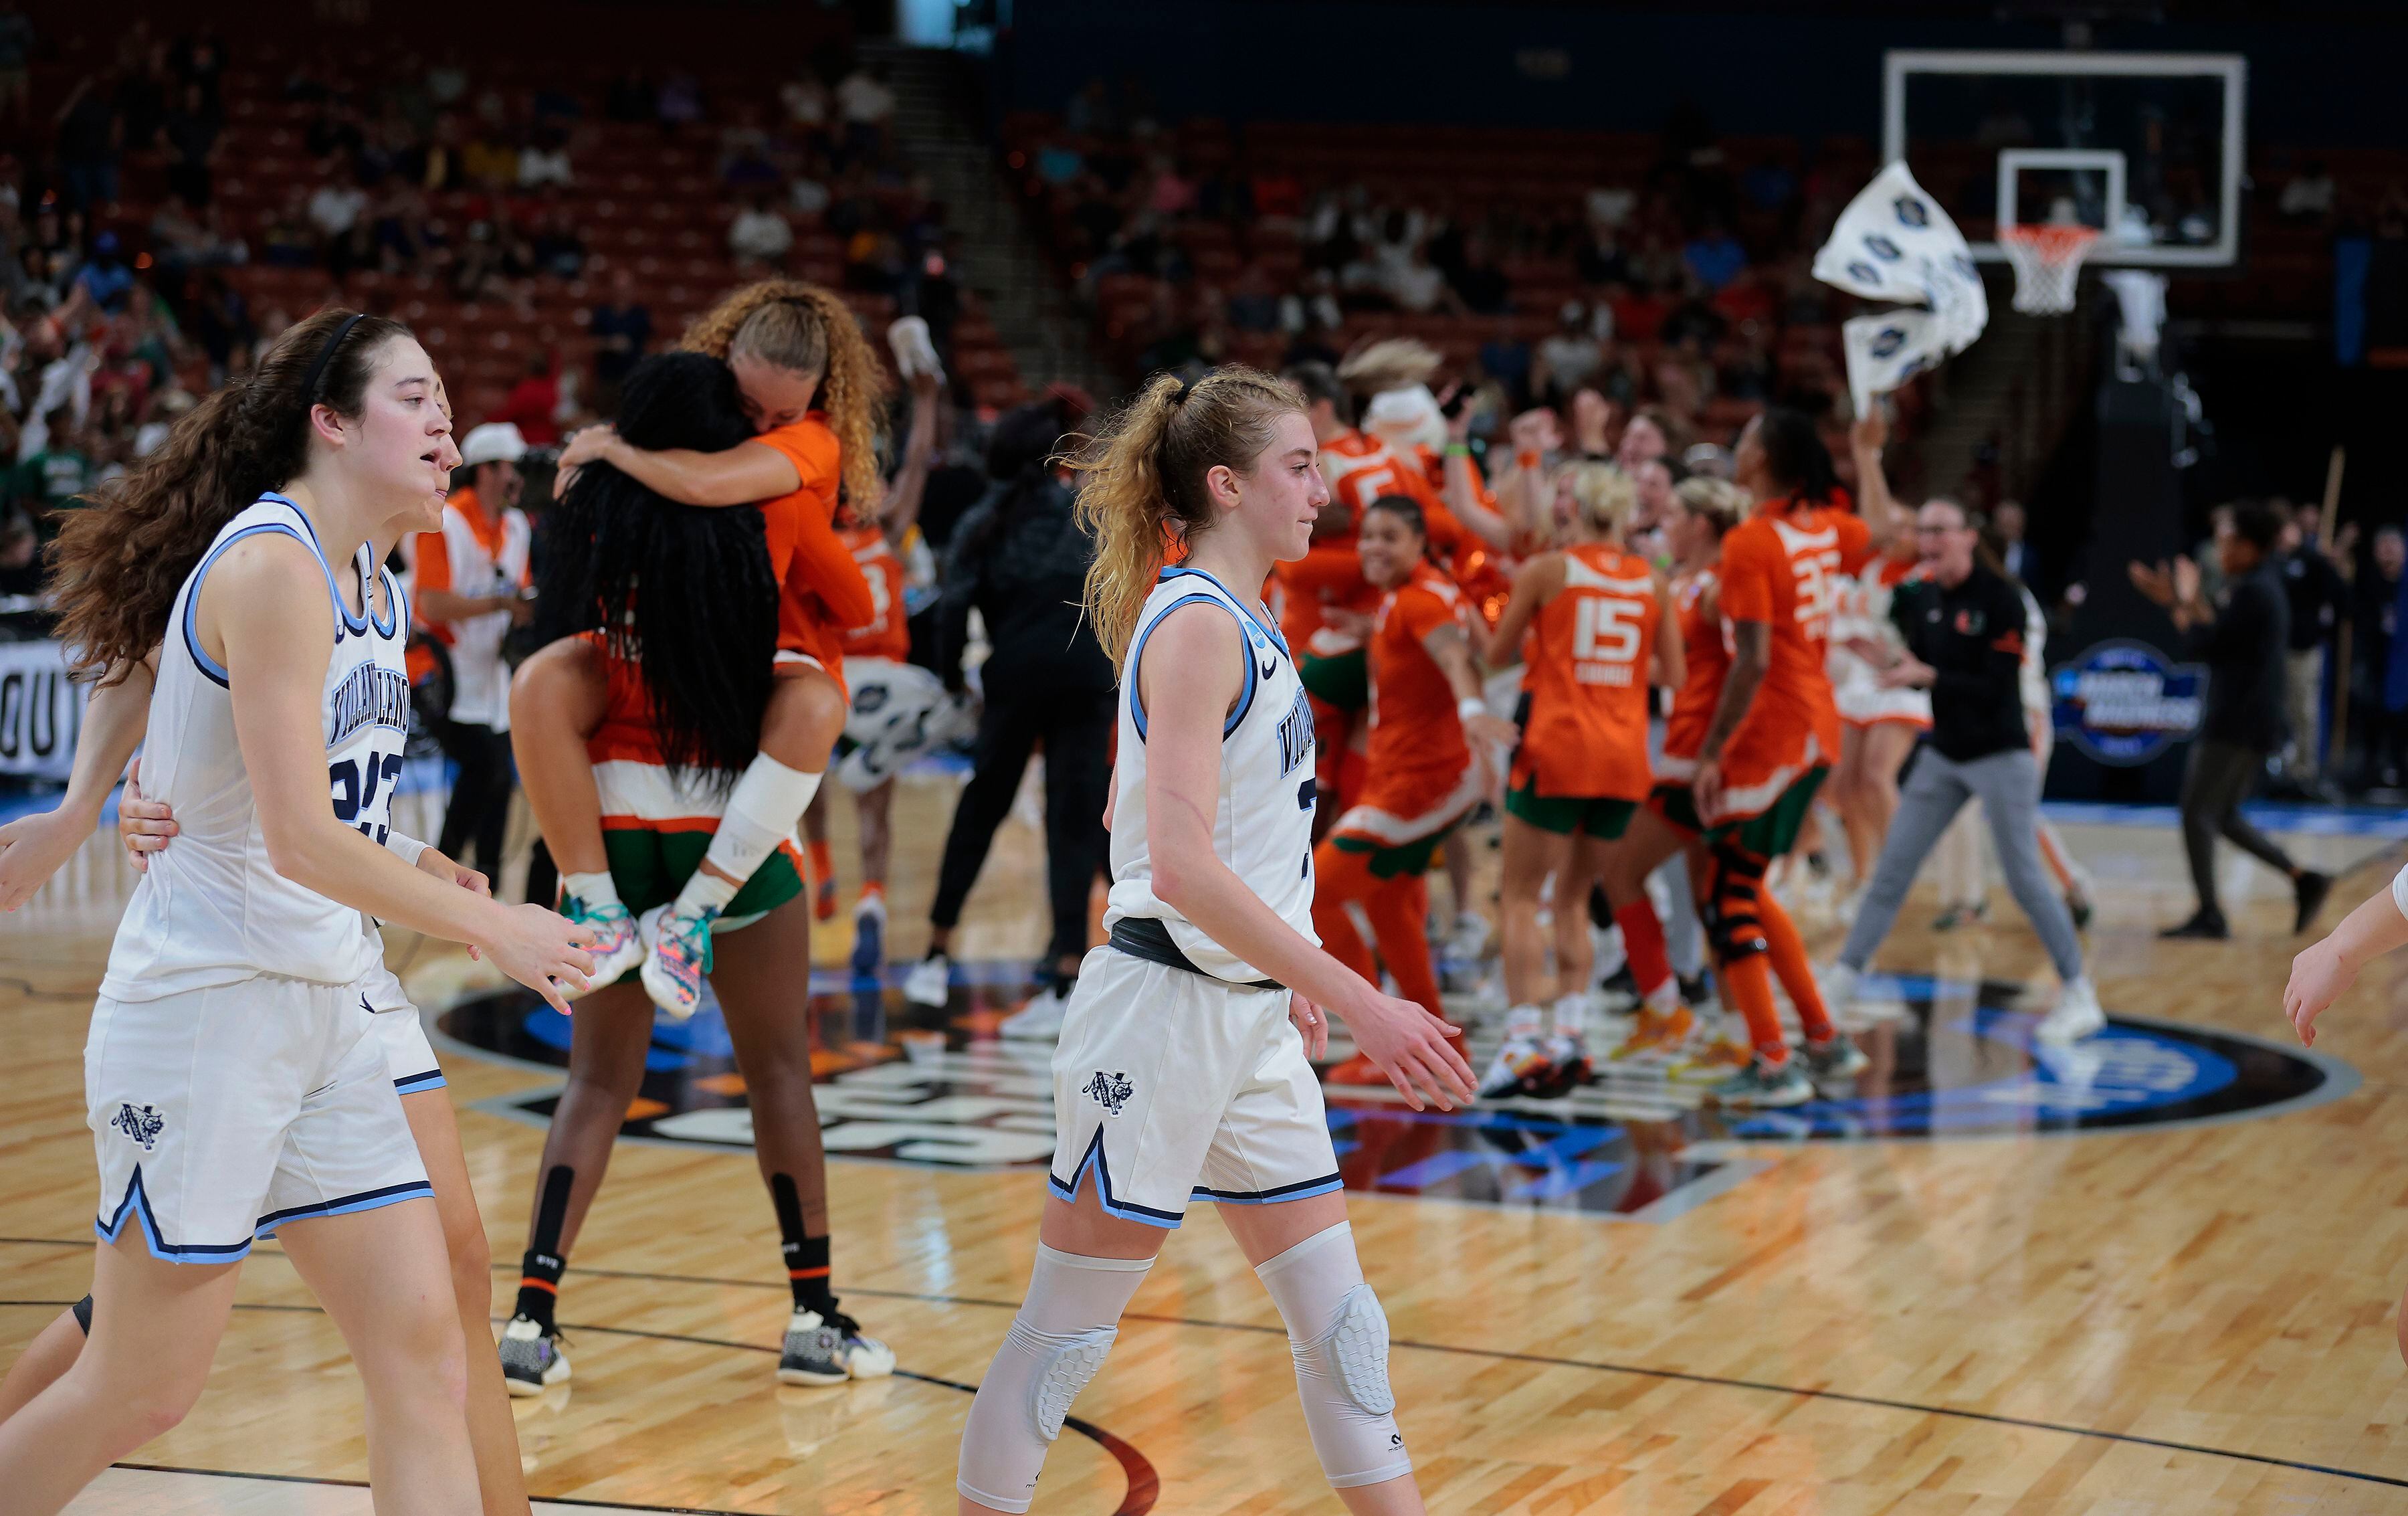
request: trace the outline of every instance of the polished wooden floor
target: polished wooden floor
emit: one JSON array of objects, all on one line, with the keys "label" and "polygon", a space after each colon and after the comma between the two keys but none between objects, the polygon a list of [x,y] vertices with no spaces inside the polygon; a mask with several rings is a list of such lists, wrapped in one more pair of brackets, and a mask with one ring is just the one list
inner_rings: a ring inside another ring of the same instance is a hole
[{"label": "polished wooden floor", "polygon": [[[2408,963],[2382,963],[2327,1020],[2328,1045],[2364,1079],[2345,1099],[2263,1119],[2073,1136],[1758,1145],[1745,1180],[1663,1223],[1358,1193],[1351,1214],[1397,1337],[1392,1374],[1432,1510],[1457,1513],[2370,1512],[2408,1510],[2408,1389],[2391,1323],[2408,1264],[2408,1180],[2390,1159],[2408,1147]],[[576,1379],[516,1408],[530,1485],[539,1499],[708,1512],[946,1512],[967,1404],[1026,1280],[1042,1178],[840,1160],[832,1173],[838,1288],[907,1371],[891,1380],[821,1391],[779,1388],[770,1369],[785,1309],[772,1222],[748,1154],[625,1144],[573,1261],[563,1307]],[[1048,1465],[1039,1511],[1218,1516],[1336,1510],[1300,1430],[1278,1319],[1227,1236],[1199,1206],[1139,1294],[1112,1358],[1075,1410],[1102,1436],[1064,1435]],[[94,1190],[79,1091],[85,1018],[127,875],[99,843],[0,934],[0,1362],[86,1287]],[[196,1413],[83,1496],[78,1512],[365,1512],[359,1392],[338,1340],[272,1247],[246,1265],[240,1309]],[[2171,835],[2104,826],[2071,830],[2106,888],[2089,943],[2108,1009],[2273,1037],[2290,952],[2286,904],[2251,863],[2230,865],[2241,937],[2229,945],[2160,945],[2152,934],[2187,903]],[[548,1082],[526,1068],[452,1055],[446,1066],[496,1259],[518,1256],[541,1133],[471,1106]],[[1935,938],[1918,903],[1883,964],[1996,979],[2047,978],[2036,944],[1998,890],[1991,926]],[[971,956],[1028,955],[1039,942],[1038,846],[1014,820],[971,906]],[[896,949],[914,951],[950,782],[914,778],[901,801]],[[2305,837],[2308,857],[2353,866],[2336,902],[2369,893],[2398,861],[2361,838]],[[456,953],[398,940],[413,989],[432,1006],[480,981]]]}]

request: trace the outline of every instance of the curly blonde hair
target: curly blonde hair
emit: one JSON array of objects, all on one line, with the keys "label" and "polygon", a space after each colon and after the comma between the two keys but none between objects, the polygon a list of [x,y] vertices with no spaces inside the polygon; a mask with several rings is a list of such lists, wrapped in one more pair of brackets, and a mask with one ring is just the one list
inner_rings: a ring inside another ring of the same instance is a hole
[{"label": "curly blonde hair", "polygon": [[835,292],[795,279],[770,279],[739,288],[688,325],[681,346],[725,361],[749,354],[773,366],[820,380],[817,401],[840,446],[841,477],[846,497],[856,511],[872,511],[882,493],[879,458],[880,426],[890,387],[886,371],[851,309]]},{"label": "curly blonde hair", "polygon": [[1070,459],[1070,466],[1083,476],[1077,491],[1075,519],[1096,544],[1082,596],[1100,643],[1122,672],[1134,628],[1174,540],[1191,542],[1215,523],[1203,478],[1215,466],[1245,470],[1272,440],[1274,423],[1283,413],[1305,411],[1303,397],[1293,385],[1249,368],[1228,364],[1186,385],[1172,374],[1159,374]]}]

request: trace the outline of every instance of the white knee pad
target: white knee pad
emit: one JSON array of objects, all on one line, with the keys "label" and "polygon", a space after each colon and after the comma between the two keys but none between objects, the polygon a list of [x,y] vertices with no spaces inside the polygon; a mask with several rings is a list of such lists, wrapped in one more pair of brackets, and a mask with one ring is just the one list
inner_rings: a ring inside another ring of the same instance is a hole
[{"label": "white knee pad", "polygon": [[1024,1513],[1028,1508],[1047,1451],[1058,1436],[1073,1401],[1096,1373],[1117,1335],[1117,1321],[1153,1261],[1111,1259],[1061,1252],[1039,1244],[1027,1295],[978,1390],[964,1433],[956,1478],[960,1494],[999,1510]]},{"label": "white knee pad", "polygon": [[1409,1473],[1412,1465],[1394,1417],[1395,1401],[1387,1375],[1388,1328],[1376,1294],[1364,1280],[1352,1241],[1351,1223],[1340,1222],[1296,1245],[1256,1268],[1287,1325],[1304,1419],[1326,1477],[1335,1488],[1377,1484]]}]

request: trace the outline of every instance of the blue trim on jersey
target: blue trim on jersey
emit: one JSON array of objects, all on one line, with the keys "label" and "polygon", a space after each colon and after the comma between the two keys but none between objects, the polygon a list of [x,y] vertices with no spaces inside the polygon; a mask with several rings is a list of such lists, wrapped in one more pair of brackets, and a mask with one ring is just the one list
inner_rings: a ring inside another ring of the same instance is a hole
[{"label": "blue trim on jersey", "polygon": [[[379,638],[390,639],[401,624],[399,617],[400,603],[394,587],[388,583],[386,592],[387,609],[394,614],[390,620],[380,620],[376,617],[374,585],[380,580],[390,581],[390,570],[377,563],[374,573],[361,576],[363,605]],[[365,543],[361,551],[367,552]]]},{"label": "blue trim on jersey", "polygon": [[[1155,628],[1173,612],[1191,603],[1210,603],[1240,620],[1240,610],[1221,597],[1200,592],[1182,597],[1163,609],[1139,635],[1128,658],[1129,671],[1125,678],[1134,723],[1140,742],[1146,739],[1148,727],[1138,676],[1146,642]],[[1259,680],[1250,648],[1244,652],[1245,683],[1240,700],[1224,724],[1224,738],[1234,732],[1249,710]]]},{"label": "blue trim on jersey", "polygon": [[1267,1205],[1308,1198],[1337,1191],[1343,1188],[1342,1177],[1334,1173],[1322,1177],[1255,1191],[1224,1191],[1197,1185],[1193,1191],[1191,1199],[1225,1205]]},{"label": "blue trim on jersey", "polygon": [[406,1094],[446,1087],[447,1081],[441,1070],[437,1068],[426,1072],[395,1079],[394,1083],[397,1093]]},{"label": "blue trim on jersey", "polygon": [[277,1229],[287,1222],[371,1210],[414,1199],[434,1198],[430,1182],[421,1179],[273,1213],[259,1220],[254,1235],[263,1241],[273,1237]]},{"label": "blue trim on jersey", "polygon": [[[322,543],[307,513],[288,498],[273,491],[262,493],[261,500],[280,503],[292,510],[308,534],[308,541],[322,565],[340,628],[354,635],[369,630],[370,623],[366,616],[353,617],[341,597]],[[363,594],[364,606],[368,606],[369,599],[364,585]]]},{"label": "blue trim on jersey", "polygon": [[222,554],[247,537],[265,533],[282,533],[309,547],[308,541],[285,523],[266,522],[247,527],[226,538],[206,557],[192,576],[186,594],[185,610],[182,619],[183,641],[199,671],[222,687],[230,688],[228,671],[206,654],[198,642],[196,632],[197,601],[206,574]]},{"label": "blue trim on jersey", "polygon": [[1277,626],[1255,614],[1254,606],[1229,590],[1216,576],[1206,570],[1180,566],[1168,566],[1159,572],[1157,584],[1181,576],[1193,576],[1204,578],[1245,612],[1248,618],[1268,635],[1282,653],[1293,661],[1293,655]]},{"label": "blue trim on jersey", "polygon": [[1110,1216],[1168,1230],[1179,1228],[1184,1213],[1165,1211],[1114,1199],[1103,1146],[1103,1131],[1098,1127],[1070,1180],[1067,1183],[1048,1172],[1048,1187],[1052,1193],[1073,1205],[1091,1169],[1095,1175],[1097,1204]]},{"label": "blue trim on jersey", "polygon": [[253,1239],[224,1245],[179,1245],[164,1240],[144,1185],[141,1166],[136,1164],[124,1194],[112,1216],[106,1221],[96,1219],[93,1231],[100,1241],[112,1244],[118,1242],[130,1214],[138,1216],[145,1244],[153,1258],[172,1263],[222,1263],[240,1261],[251,1249]]}]

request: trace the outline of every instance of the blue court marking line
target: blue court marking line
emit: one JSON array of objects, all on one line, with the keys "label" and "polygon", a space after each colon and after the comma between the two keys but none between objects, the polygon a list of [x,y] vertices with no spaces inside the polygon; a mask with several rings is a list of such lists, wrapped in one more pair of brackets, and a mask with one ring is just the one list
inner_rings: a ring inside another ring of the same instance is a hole
[{"label": "blue court marking line", "polygon": [[[2242,807],[2243,816],[2261,830],[2307,835],[2361,836],[2390,841],[2408,840],[2408,810],[2373,805],[2330,805],[2252,801]],[[2181,816],[2176,806],[2068,801],[2044,801],[2042,814],[2049,820],[2061,824],[2140,827],[2169,830],[2178,830]]]}]

